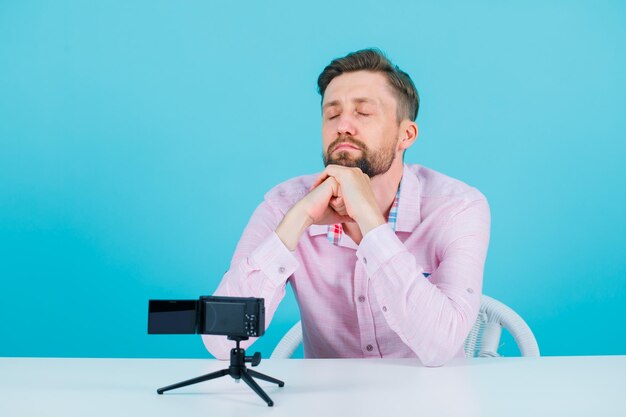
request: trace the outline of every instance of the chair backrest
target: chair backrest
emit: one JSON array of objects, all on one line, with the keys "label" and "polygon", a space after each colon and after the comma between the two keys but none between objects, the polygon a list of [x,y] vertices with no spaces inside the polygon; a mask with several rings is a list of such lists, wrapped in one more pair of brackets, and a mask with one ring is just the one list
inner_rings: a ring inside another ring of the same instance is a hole
[{"label": "chair backrest", "polygon": [[[483,294],[481,300],[481,304],[477,320],[466,338],[464,346],[466,357],[492,357],[499,356],[498,352],[502,329],[504,328],[513,336],[523,357],[535,357],[540,356],[538,344],[531,330],[524,320],[513,310],[501,302]],[[299,320],[283,337],[277,345],[271,355],[272,359],[290,358],[302,342],[302,334],[301,323]]]}]

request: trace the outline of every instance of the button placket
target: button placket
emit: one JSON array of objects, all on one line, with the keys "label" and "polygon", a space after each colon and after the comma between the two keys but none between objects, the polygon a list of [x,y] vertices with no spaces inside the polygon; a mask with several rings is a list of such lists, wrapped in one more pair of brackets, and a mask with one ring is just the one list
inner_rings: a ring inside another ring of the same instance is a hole
[{"label": "button placket", "polygon": [[356,304],[356,311],[358,318],[360,336],[362,343],[362,349],[364,356],[369,357],[376,350],[374,344],[370,342],[375,341],[375,333],[373,319],[370,308],[368,294],[369,288],[369,280],[365,270],[364,262],[357,262],[355,266],[354,279],[354,288]]}]

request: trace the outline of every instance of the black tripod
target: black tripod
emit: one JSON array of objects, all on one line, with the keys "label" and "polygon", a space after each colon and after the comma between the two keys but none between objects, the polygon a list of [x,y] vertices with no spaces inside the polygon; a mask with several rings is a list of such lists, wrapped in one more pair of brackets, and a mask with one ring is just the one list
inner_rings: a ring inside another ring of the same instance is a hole
[{"label": "black tripod", "polygon": [[231,349],[230,358],[230,365],[228,369],[224,369],[165,387],[157,389],[157,394],[163,394],[163,392],[229,375],[235,379],[241,379],[264,400],[269,406],[273,406],[273,402],[270,398],[256,382],[252,377],[278,384],[279,387],[284,387],[284,382],[279,380],[255,371],[247,369],[245,363],[250,362],[253,367],[258,365],[261,361],[261,356],[259,351],[252,356],[245,356],[245,350],[240,348],[240,341],[247,340],[249,337],[233,337],[229,336],[228,339],[236,341],[236,347]]}]

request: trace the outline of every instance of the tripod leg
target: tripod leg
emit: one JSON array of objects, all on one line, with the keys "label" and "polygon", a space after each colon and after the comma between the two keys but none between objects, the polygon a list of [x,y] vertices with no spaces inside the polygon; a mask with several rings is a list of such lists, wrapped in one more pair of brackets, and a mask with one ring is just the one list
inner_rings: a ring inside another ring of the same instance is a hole
[{"label": "tripod leg", "polygon": [[265,400],[269,407],[273,406],[273,402],[271,399],[247,372],[243,372],[242,371],[241,378],[245,382],[264,400]]},{"label": "tripod leg", "polygon": [[249,369],[247,371],[250,376],[263,380],[274,383],[278,384],[279,388],[284,386],[284,382],[256,371]]},{"label": "tripod leg", "polygon": [[184,381],[171,385],[161,388],[157,389],[157,394],[163,394],[163,392],[194,384],[206,381],[224,376],[229,375],[229,371],[226,369],[221,370],[188,380]]}]

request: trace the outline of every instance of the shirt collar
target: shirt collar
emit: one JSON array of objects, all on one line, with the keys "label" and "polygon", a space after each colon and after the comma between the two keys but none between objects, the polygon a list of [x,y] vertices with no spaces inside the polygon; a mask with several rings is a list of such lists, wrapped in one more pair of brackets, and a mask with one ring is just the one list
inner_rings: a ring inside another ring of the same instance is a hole
[{"label": "shirt collar", "polygon": [[[403,176],[400,183],[398,197],[397,195],[398,203],[395,232],[411,232],[420,224],[421,218],[420,206],[421,194],[421,187],[420,180],[416,174],[405,164],[403,167]],[[311,225],[309,228],[309,235],[314,236],[328,233],[329,229],[329,225]]]},{"label": "shirt collar", "polygon": [[398,209],[396,231],[399,232],[413,232],[421,222],[421,184],[419,176],[405,164],[403,168],[403,176],[401,181],[399,203]]}]

